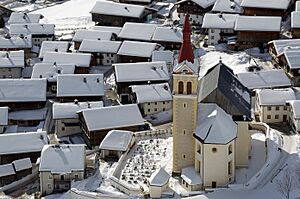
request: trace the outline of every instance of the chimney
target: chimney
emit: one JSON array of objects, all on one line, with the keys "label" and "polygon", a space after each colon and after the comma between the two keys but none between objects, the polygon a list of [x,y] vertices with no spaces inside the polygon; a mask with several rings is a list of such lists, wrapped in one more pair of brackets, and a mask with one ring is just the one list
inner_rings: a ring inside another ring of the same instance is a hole
[{"label": "chimney", "polygon": [[87,83],[87,80],[85,76],[83,79],[84,84],[85,83]]},{"label": "chimney", "polygon": [[78,105],[79,103],[77,99],[75,99],[74,102],[74,104]]}]

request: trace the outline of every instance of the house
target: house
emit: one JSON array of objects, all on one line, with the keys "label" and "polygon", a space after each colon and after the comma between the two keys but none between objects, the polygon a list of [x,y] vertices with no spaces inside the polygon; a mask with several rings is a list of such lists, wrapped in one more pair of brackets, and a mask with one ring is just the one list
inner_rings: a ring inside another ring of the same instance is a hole
[{"label": "house", "polygon": [[163,192],[167,190],[169,186],[169,182],[170,176],[166,171],[164,168],[161,168],[152,173],[148,181],[148,183],[150,195],[151,198],[161,198]]},{"label": "house", "polygon": [[4,132],[5,128],[8,124],[8,112],[9,108],[7,107],[0,107],[0,116],[1,114],[0,121],[0,134],[2,134]]},{"label": "house", "polygon": [[170,88],[168,83],[163,83],[161,84],[154,84],[140,85],[136,85],[130,86],[132,99],[132,102],[138,104],[142,115],[149,115],[157,113],[164,111],[169,110],[172,108],[172,96]]},{"label": "house", "polygon": [[238,15],[234,14],[224,14],[220,13],[216,14],[210,13],[208,13],[204,15],[202,27],[208,30],[208,44],[211,45],[215,45],[221,43],[227,43],[228,39],[228,37],[232,37],[236,34],[234,30],[236,19]]},{"label": "house", "polygon": [[165,50],[179,50],[181,46],[182,42],[182,30],[178,28],[168,27],[157,27],[152,37],[152,41],[157,43],[164,47]]},{"label": "house", "polygon": [[23,50],[24,52],[25,59],[31,58],[30,57],[30,53],[32,46],[32,42],[31,35],[26,36],[6,36],[0,37],[0,51],[18,51]]},{"label": "house", "polygon": [[257,92],[257,95],[255,105],[255,111],[258,116],[260,121],[266,123],[278,123],[287,122],[288,120],[288,116],[289,114],[287,104],[286,106],[287,101],[294,100],[296,99],[295,92],[290,88],[286,88],[288,89],[264,89]]},{"label": "house", "polygon": [[140,130],[145,129],[145,123],[139,110],[138,106],[135,104],[128,105],[124,105],[107,107],[100,108],[86,109],[78,112],[79,116],[79,120],[84,133],[85,133],[87,139],[91,146],[98,146],[110,130],[127,130],[135,132]]},{"label": "house", "polygon": [[291,101],[287,101],[287,104],[289,112],[288,117],[288,121],[292,129],[297,133],[300,131],[300,116],[299,112],[300,108],[300,100],[289,100]]},{"label": "house", "polygon": [[68,52],[70,45],[70,43],[65,41],[43,41],[41,46],[39,54],[39,58],[42,60],[43,59],[46,52],[60,52],[64,53]]},{"label": "house", "polygon": [[235,25],[234,29],[237,33],[237,44],[239,49],[243,49],[255,47],[259,47],[263,48],[266,43],[272,40],[277,39],[279,38],[279,34],[281,30],[281,17],[256,16],[237,16]]},{"label": "house", "polygon": [[23,110],[13,111],[9,112],[8,117],[9,126],[10,125],[17,125],[23,127],[34,127],[39,125],[45,121],[47,112],[49,110],[46,108],[39,108],[41,109]]},{"label": "house", "polygon": [[168,50],[163,50],[165,51],[153,51],[152,54],[152,62],[157,62],[162,61],[166,62],[166,64],[168,68],[169,73],[171,74],[173,72],[174,60],[174,53],[172,51]]},{"label": "house", "polygon": [[[137,22],[142,23],[152,19],[155,14],[155,10],[153,10],[147,7],[136,5],[120,3],[110,1],[102,0],[101,0],[96,2],[94,6],[91,10],[90,12],[92,15],[92,20],[97,24],[95,25],[108,26],[116,26],[121,27],[127,22]],[[113,8],[115,9],[110,9]]]},{"label": "house", "polygon": [[118,53],[117,54],[119,58],[119,62],[122,63],[142,62],[146,62],[151,60],[152,52],[159,49],[161,47],[159,44],[155,43],[146,42],[128,41],[124,41],[119,49]]},{"label": "house", "polygon": [[220,13],[237,14],[243,14],[243,7],[242,9],[241,4],[242,0],[216,0],[212,9],[212,12],[215,13]]},{"label": "house", "polygon": [[78,133],[82,133],[79,123],[77,112],[86,109],[103,107],[103,103],[102,101],[92,102],[83,102],[73,101],[75,102],[63,103],[59,103],[57,102],[53,103],[52,108],[52,119],[54,120],[55,132],[57,137],[60,137],[73,135]]},{"label": "house", "polygon": [[10,163],[16,160],[24,158],[30,158],[31,162],[35,163],[40,156],[42,149],[44,145],[48,144],[48,140],[47,133],[43,131],[42,131],[37,132],[16,133],[0,134],[0,165]]},{"label": "house", "polygon": [[0,78],[4,78],[2,79],[9,78],[20,78],[22,75],[22,69],[24,68],[25,64],[24,55],[24,51],[22,50],[18,51],[0,51]]},{"label": "house", "polygon": [[31,78],[31,79],[35,79],[44,78],[47,80],[47,94],[50,98],[54,93],[56,96],[57,86],[57,76],[61,74],[74,74],[75,70],[75,65],[73,64],[62,64],[42,63],[36,63],[33,67]]},{"label": "house", "polygon": [[16,179],[19,180],[28,175],[32,174],[32,164],[30,158],[22,158],[24,159],[19,159],[12,162],[14,168],[16,173]]},{"label": "house", "polygon": [[21,12],[12,12],[12,13],[9,18],[8,23],[9,25],[14,24],[27,24],[32,23],[36,24],[39,23],[40,19],[41,19],[44,17],[40,14],[36,14]]},{"label": "house", "polygon": [[57,95],[56,95],[60,102],[73,102],[75,99],[79,101],[101,101],[104,95],[104,89],[103,74],[79,74],[75,75],[71,74],[65,74],[57,76]]},{"label": "house", "polygon": [[199,88],[198,101],[202,103],[215,103],[228,113],[228,114],[233,115],[235,121],[242,121],[246,118],[251,121],[251,93],[249,89],[242,84],[239,80],[233,73],[233,71],[220,61],[219,63],[207,71],[206,75],[200,79],[199,84]]},{"label": "house", "polygon": [[31,35],[32,41],[32,46],[40,47],[43,41],[50,41],[54,40],[54,31],[55,25],[53,24],[42,24],[34,23],[31,23],[27,24],[11,24],[10,27],[10,34],[13,35],[22,36]]},{"label": "house", "polygon": [[79,49],[80,45],[84,39],[97,40],[102,40],[106,41],[115,40],[117,36],[113,32],[105,31],[90,30],[86,30],[82,29],[84,30],[77,30],[73,38],[74,44],[74,49],[77,50]]},{"label": "house", "polygon": [[211,10],[216,0],[181,0],[176,3],[178,16],[180,19],[179,23],[182,24],[184,23],[184,19],[186,14],[188,14],[190,18],[191,25],[200,26],[201,26],[203,18],[203,15]]},{"label": "house", "polygon": [[299,45],[300,47],[300,39],[280,39],[276,40],[273,40],[268,43],[269,53],[272,57],[272,62],[276,67],[280,67],[280,62],[278,58],[278,56],[285,52],[283,51],[290,50],[300,50]]},{"label": "house", "polygon": [[40,187],[40,191],[42,195],[46,195],[54,193],[66,191],[71,188],[71,182],[74,181],[83,180],[85,176],[85,170],[86,166],[85,157],[86,156],[85,145],[74,144],[70,145],[45,145],[42,151],[41,155],[41,159],[39,167]]},{"label": "house", "polygon": [[84,39],[81,44],[79,48],[79,52],[84,53],[88,53],[92,54],[92,58],[91,65],[95,65],[93,66],[99,65],[110,66],[113,64],[118,62],[118,58],[117,53],[122,43],[121,41],[112,41],[94,40]]},{"label": "house", "polygon": [[111,32],[115,34],[115,35],[119,35],[120,31],[121,33],[122,27],[112,26],[93,26],[92,28],[91,26],[91,30],[102,31]]},{"label": "house", "polygon": [[2,94],[0,98],[0,106],[8,106],[11,110],[24,109],[30,109],[41,108],[45,106],[46,100],[46,92],[47,84],[46,79],[0,79],[0,91]]},{"label": "house", "polygon": [[277,1],[269,0],[263,1],[263,2],[259,0],[243,0],[241,4],[242,7],[244,11],[244,14],[250,16],[279,16],[281,17],[285,16],[286,13],[284,12],[287,12],[293,1],[291,0],[275,0]]},{"label": "house", "polygon": [[128,40],[143,41],[150,42],[152,39],[152,37],[157,27],[157,25],[156,24],[138,23],[126,22],[123,27],[121,31],[118,36],[120,39],[124,40]]},{"label": "house", "polygon": [[99,148],[101,152],[101,157],[104,158],[119,158],[134,145],[135,140],[133,132],[129,131],[121,130],[112,130],[110,131],[109,131],[100,144]]},{"label": "house", "polygon": [[15,181],[16,179],[16,173],[12,164],[10,163],[11,164],[6,164],[0,165],[0,186],[2,187]]},{"label": "house", "polygon": [[292,37],[295,38],[300,38],[300,21],[299,23],[300,19],[300,11],[293,11],[291,14],[291,27]]},{"label": "house", "polygon": [[157,10],[157,17],[161,19],[171,18],[176,8],[176,7],[174,3],[175,2],[154,2],[149,6],[153,9]]},{"label": "house", "polygon": [[113,65],[116,84],[116,90],[119,95],[122,102],[129,102],[129,86],[134,85],[140,85],[152,83],[163,83],[168,82],[170,78],[169,74],[168,69],[165,62],[140,62],[138,63],[131,63],[115,64]]},{"label": "house", "polygon": [[77,67],[75,69],[75,73],[84,74],[89,73],[89,68],[91,64],[92,56],[91,54],[85,53],[72,53],[54,52],[46,52],[43,59],[43,63],[60,64],[73,64]]},{"label": "house", "polygon": [[283,68],[286,73],[286,74],[290,79],[292,83],[293,86],[299,86],[300,84],[300,70],[299,72],[300,66],[299,62],[300,58],[300,49],[296,49],[298,50],[287,50],[285,51],[281,54],[277,56],[277,58],[279,61],[280,67]]}]

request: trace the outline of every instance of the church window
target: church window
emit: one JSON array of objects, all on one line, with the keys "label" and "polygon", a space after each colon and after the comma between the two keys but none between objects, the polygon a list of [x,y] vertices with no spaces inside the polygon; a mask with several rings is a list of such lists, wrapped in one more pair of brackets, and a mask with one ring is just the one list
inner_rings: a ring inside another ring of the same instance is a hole
[{"label": "church window", "polygon": [[184,85],[182,81],[181,80],[178,84],[178,92],[179,94],[183,94]]},{"label": "church window", "polygon": [[187,94],[191,94],[192,92],[192,83],[191,82],[187,82]]}]

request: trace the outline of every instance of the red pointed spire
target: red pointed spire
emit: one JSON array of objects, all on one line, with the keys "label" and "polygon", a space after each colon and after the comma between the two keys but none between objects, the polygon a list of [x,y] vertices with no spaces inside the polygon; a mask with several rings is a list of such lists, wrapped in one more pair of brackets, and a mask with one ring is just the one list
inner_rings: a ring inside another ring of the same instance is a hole
[{"label": "red pointed spire", "polygon": [[190,15],[186,14],[184,23],[183,28],[183,42],[181,46],[180,52],[179,54],[178,63],[180,63],[186,60],[192,63],[194,63],[194,57],[193,50],[190,37],[191,30],[189,20],[189,16]]}]

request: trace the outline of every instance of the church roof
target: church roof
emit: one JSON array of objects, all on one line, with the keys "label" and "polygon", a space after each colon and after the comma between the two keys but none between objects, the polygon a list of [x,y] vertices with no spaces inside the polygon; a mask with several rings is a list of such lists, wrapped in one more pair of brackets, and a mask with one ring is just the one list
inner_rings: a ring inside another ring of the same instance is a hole
[{"label": "church roof", "polygon": [[191,30],[189,21],[189,17],[188,13],[185,17],[185,19],[183,27],[183,43],[182,43],[178,59],[178,63],[180,63],[184,61],[188,61],[192,63],[194,63],[194,59],[193,48],[191,42],[190,34]]}]

